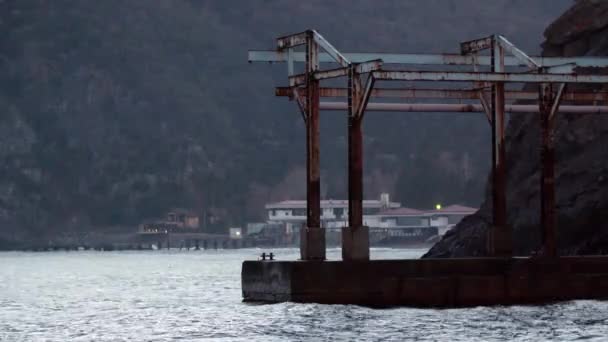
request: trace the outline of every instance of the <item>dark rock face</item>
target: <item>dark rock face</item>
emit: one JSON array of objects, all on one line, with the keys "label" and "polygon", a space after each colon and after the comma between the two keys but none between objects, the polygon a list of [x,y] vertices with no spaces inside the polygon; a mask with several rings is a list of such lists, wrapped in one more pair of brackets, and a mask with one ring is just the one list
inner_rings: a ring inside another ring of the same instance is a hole
[{"label": "dark rock face", "polygon": [[565,13],[548,27],[545,33],[545,37],[548,44],[555,45],[563,45],[574,41],[583,36],[600,30],[608,25],[608,3],[604,0],[587,0],[583,1],[579,1],[574,5]]},{"label": "dark rock face", "polygon": [[[587,254],[608,254],[608,116],[587,114],[583,115],[558,114],[556,126],[556,179],[558,242],[559,252],[564,255]],[[507,209],[509,213],[508,221],[513,230],[514,254],[519,255],[528,255],[540,247],[540,155],[539,116],[526,114],[512,114],[506,130],[507,144]],[[548,56],[608,56],[608,1],[589,0],[578,2],[545,30],[546,40],[543,44],[543,55]],[[479,212],[465,219],[431,249],[424,257],[453,257],[485,255],[487,235],[491,222],[491,193],[489,189]]]}]

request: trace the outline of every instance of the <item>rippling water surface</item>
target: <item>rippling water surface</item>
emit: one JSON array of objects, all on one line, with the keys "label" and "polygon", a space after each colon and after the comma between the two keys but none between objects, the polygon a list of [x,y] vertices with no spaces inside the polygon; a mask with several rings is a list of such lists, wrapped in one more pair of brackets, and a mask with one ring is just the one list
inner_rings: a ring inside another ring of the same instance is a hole
[{"label": "rippling water surface", "polygon": [[[187,341],[210,340],[230,341],[371,340],[394,341],[415,340],[465,341],[484,340],[589,340],[608,341],[608,302],[578,301],[542,306],[522,306],[439,310],[402,308],[376,309],[354,306],[282,303],[270,305],[254,305],[241,303],[240,276],[241,261],[256,258],[261,251],[253,249],[215,251],[79,252],[19,253],[0,253],[0,341]],[[373,249],[372,258],[416,258],[425,250]],[[274,251],[280,259],[297,259],[297,249],[280,249]],[[336,249],[327,251],[330,258],[337,259],[340,252]]]}]

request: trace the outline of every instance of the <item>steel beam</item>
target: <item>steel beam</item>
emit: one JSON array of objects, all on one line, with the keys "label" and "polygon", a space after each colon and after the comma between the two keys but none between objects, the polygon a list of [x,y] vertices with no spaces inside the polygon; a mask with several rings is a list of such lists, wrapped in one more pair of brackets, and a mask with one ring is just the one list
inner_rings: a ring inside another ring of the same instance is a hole
[{"label": "steel beam", "polygon": [[[464,104],[426,103],[387,103],[369,102],[366,107],[366,111],[381,112],[416,112],[449,113],[453,112],[468,113],[484,113],[484,107],[480,104]],[[559,109],[559,113],[590,114],[608,114],[608,106],[587,106],[561,105]],[[516,113],[538,113],[539,109],[538,105],[505,105],[505,112]],[[320,103],[320,109],[328,111],[343,111],[347,110],[348,106],[346,102],[337,102],[325,101]]]},{"label": "steel beam", "polygon": [[287,50],[288,59],[287,62],[287,66],[288,76],[290,76],[294,74],[294,68],[293,53],[295,52],[291,48]]},{"label": "steel beam", "polygon": [[348,76],[349,68],[350,67],[340,67],[342,68],[338,68],[326,70],[322,70],[316,71],[313,75],[314,79],[317,80],[321,80],[340,77]]},{"label": "steel beam", "polygon": [[[305,31],[295,34],[281,37],[277,38],[277,49],[282,50],[292,48],[297,46],[307,44],[307,37],[313,32],[309,31]],[[301,62],[305,62],[305,58],[302,58]]]},{"label": "steel beam", "polygon": [[566,84],[560,84],[551,108],[549,116],[549,120],[553,120],[554,117],[558,110],[561,103],[565,88],[566,88]]},{"label": "steel beam", "polygon": [[302,97],[300,93],[300,89],[298,88],[291,88],[292,90],[293,97],[295,98],[296,102],[297,103],[304,122],[306,125],[307,119],[307,109],[305,101]]},{"label": "steel beam", "polygon": [[326,51],[327,54],[336,62],[344,67],[348,67],[350,65],[350,61],[345,57],[332,45],[323,37],[316,31],[313,30],[313,35],[315,43]]},{"label": "steel beam", "polygon": [[[345,233],[353,235],[356,240],[357,236],[356,231],[362,229],[363,225],[363,156],[362,119],[357,114],[361,105],[362,95],[360,91],[356,85],[360,76],[356,72],[354,66],[351,65],[348,82],[349,90],[348,103],[348,179],[349,210],[348,214],[349,230]],[[357,243],[351,239],[353,243],[347,246],[343,246],[343,260],[351,260],[356,259],[362,255],[364,259],[369,259],[369,245],[366,251],[357,250]],[[361,250],[364,246],[359,246]]]},{"label": "steel beam", "polygon": [[555,217],[555,185],[554,166],[555,162],[554,139],[554,121],[551,117],[551,113],[553,104],[553,95],[550,84],[541,84],[539,87],[539,104],[541,131],[541,223],[542,249],[542,255],[549,257],[557,257]]},{"label": "steel beam", "polygon": [[[341,67],[332,69],[324,70],[319,70],[313,73],[314,80],[321,80],[342,77],[348,76],[349,70],[350,67]],[[357,64],[354,67],[355,73],[359,74],[366,73],[379,70],[382,65],[382,60],[375,60],[373,61],[369,61]],[[301,74],[293,75],[288,76],[289,83],[291,87],[304,85],[308,76],[305,72]]]},{"label": "steel beam", "polygon": [[319,68],[318,56],[319,50],[318,46],[314,41],[312,33],[307,30],[306,41],[306,72],[308,76],[306,79],[306,112],[307,146],[306,150],[307,154],[306,164],[307,170],[307,218],[306,227],[302,227],[301,242],[300,252],[302,260],[325,260],[325,232],[321,229],[320,218],[321,214],[320,201],[320,163],[319,128],[319,81],[312,77]]},{"label": "steel beam", "polygon": [[288,76],[289,86],[292,87],[298,87],[307,84],[308,80],[309,77],[313,77],[314,79],[314,74],[310,75],[307,73],[303,73],[301,74],[297,74]]},{"label": "steel beam", "polygon": [[527,83],[608,83],[608,75],[547,74],[527,73],[507,73],[503,72],[499,73],[485,72],[457,72],[435,71],[374,71],[372,73],[377,80],[398,81],[449,81],[472,82],[504,82]]},{"label": "steel beam", "polygon": [[501,45],[499,46],[508,52],[520,61],[526,65],[531,68],[537,69],[542,66],[531,57],[526,54],[515,46],[504,37],[500,35],[496,35],[495,40],[496,44]]},{"label": "steel beam", "polygon": [[479,51],[491,48],[493,41],[493,36],[485,37],[486,38],[477,39],[461,43],[460,46],[462,55],[466,55],[479,52]]},{"label": "steel beam", "polygon": [[383,65],[383,61],[379,59],[375,60],[373,60],[355,64],[355,73],[359,74],[368,73],[368,72],[380,70]]},{"label": "steel beam", "polygon": [[[343,231],[343,234],[351,234],[350,239],[343,237],[342,256],[343,260],[369,260],[369,237],[366,239],[361,235],[367,233],[363,224],[363,144],[362,119],[349,115],[348,122],[348,194],[349,198],[348,203],[349,208],[348,217],[349,224],[347,230]],[[351,244],[344,243],[349,240]]]},{"label": "steel beam", "polygon": [[[489,56],[480,56],[468,55],[464,56],[457,54],[409,54],[387,53],[343,53],[343,56],[348,59],[351,63],[359,63],[377,59],[381,59],[384,64],[419,65],[441,65],[445,66],[454,65],[466,65],[491,66],[491,61]],[[555,66],[573,63],[580,67],[608,67],[608,57],[602,57],[583,56],[577,57],[552,57],[530,56],[543,67]],[[250,50],[248,54],[248,62],[281,63],[288,61],[288,55],[287,51],[264,50]],[[527,67],[527,64],[512,56],[505,56],[505,67]],[[334,59],[327,53],[319,53],[319,62],[324,63],[335,63]],[[305,62],[305,53],[301,52],[293,52],[293,62]]]},{"label": "steel beam", "polygon": [[[320,80],[333,78],[344,77],[348,75],[348,67],[341,67],[333,69],[325,70],[320,70],[313,73],[312,76],[315,80],[319,81]],[[288,77],[289,83],[291,87],[305,85],[309,76],[306,72],[305,73],[293,75]]]},{"label": "steel beam", "polygon": [[[433,98],[438,99],[479,99],[479,89],[437,89],[415,88],[398,89],[394,88],[372,88],[370,96],[378,98],[429,99]],[[563,101],[585,101],[604,102],[608,101],[608,92],[571,92],[565,91],[562,96]],[[538,92],[515,90],[505,90],[505,96],[506,100],[538,100]],[[348,88],[329,87],[323,87],[318,90],[321,97],[347,97]],[[293,96],[291,87],[275,87],[275,96],[289,97]]]},{"label": "steel beam", "polygon": [[[342,260],[369,260],[369,233],[368,228],[363,226],[363,146],[362,117],[358,114],[364,110],[364,95],[362,92],[368,91],[367,86],[364,91],[360,86],[361,82],[359,70],[357,65],[350,65],[348,76],[347,99],[348,145],[348,227],[342,228]],[[368,82],[371,77],[369,75]]]},{"label": "steel beam", "polygon": [[486,97],[485,92],[480,90],[478,93],[478,95],[483,111],[486,115],[488,121],[492,126],[492,109],[489,102],[487,101]]},{"label": "steel beam", "polygon": [[[492,87],[492,97],[491,102],[492,118],[491,122],[492,132],[492,143],[493,147],[492,154],[492,162],[493,218],[493,225],[490,235],[490,254],[499,257],[508,257],[512,255],[511,238],[511,232],[507,223],[506,192],[506,159],[505,136],[505,91],[503,82],[495,82]],[[492,49],[491,56],[493,60],[492,70],[495,74],[504,72],[504,48],[493,39],[491,49]]]},{"label": "steel beam", "polygon": [[574,73],[577,66],[575,63],[568,63],[566,64],[558,65],[546,67],[541,67],[540,69],[542,73],[557,74],[570,74]]},{"label": "steel beam", "polygon": [[359,120],[363,120],[364,114],[367,108],[371,94],[372,93],[375,81],[373,76],[369,75],[367,79],[365,87],[362,94],[361,95],[360,101],[358,107],[357,106],[356,116]]}]

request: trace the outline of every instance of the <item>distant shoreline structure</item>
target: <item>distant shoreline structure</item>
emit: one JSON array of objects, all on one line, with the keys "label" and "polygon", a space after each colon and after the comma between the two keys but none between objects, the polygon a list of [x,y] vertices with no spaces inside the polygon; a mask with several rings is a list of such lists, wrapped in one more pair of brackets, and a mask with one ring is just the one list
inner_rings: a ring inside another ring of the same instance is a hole
[{"label": "distant shoreline structure", "polygon": [[[363,225],[370,227],[370,240],[374,246],[398,246],[431,243],[444,234],[466,216],[474,213],[479,209],[456,204],[425,210],[404,207],[398,202],[391,202],[389,194],[383,192],[378,200],[363,200]],[[259,223],[248,223],[246,231],[248,236],[257,236],[263,239],[279,240],[286,244],[298,244],[299,229],[306,223],[306,200],[287,200],[265,204],[267,221]],[[339,244],[342,227],[348,227],[348,200],[327,199],[321,201],[321,227],[326,229],[327,239],[329,245]]]}]

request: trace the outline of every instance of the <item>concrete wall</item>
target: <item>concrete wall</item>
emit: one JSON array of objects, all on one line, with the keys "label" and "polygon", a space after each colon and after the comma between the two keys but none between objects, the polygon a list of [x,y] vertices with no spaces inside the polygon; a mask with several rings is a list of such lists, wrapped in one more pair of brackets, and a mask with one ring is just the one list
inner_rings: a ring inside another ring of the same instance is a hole
[{"label": "concrete wall", "polygon": [[339,261],[313,262],[298,261],[292,262],[265,262],[247,261],[243,263],[242,276],[243,296],[245,301],[285,301],[386,306],[398,305],[415,306],[434,306],[449,307],[506,304],[543,303],[561,300],[582,299],[608,299],[608,257],[566,257],[557,259],[501,259],[495,258],[400,260],[374,260],[366,262],[343,262]]}]

